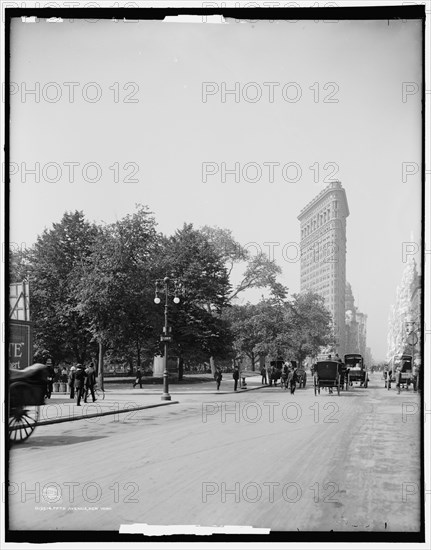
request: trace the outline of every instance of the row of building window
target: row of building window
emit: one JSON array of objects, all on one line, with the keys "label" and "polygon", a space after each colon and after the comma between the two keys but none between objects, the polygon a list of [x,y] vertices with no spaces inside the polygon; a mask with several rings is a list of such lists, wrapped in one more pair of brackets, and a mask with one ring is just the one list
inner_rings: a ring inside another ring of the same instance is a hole
[{"label": "row of building window", "polygon": [[332,208],[329,206],[324,210],[320,212],[312,219],[301,229],[301,238],[305,238],[317,229],[326,223],[331,219],[337,218],[338,214],[338,201],[334,200],[332,203]]}]

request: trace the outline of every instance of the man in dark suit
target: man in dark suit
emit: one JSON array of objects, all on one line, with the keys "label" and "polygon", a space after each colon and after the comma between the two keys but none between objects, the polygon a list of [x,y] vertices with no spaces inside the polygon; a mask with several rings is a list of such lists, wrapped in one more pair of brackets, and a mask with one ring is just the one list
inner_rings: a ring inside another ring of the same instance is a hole
[{"label": "man in dark suit", "polygon": [[69,379],[70,397],[72,399],[74,399],[75,395],[75,378],[76,368],[73,366],[72,366],[69,373],[69,376],[68,381]]},{"label": "man in dark suit", "polygon": [[83,365],[79,364],[78,364],[76,368],[75,381],[75,386],[77,397],[77,406],[81,406],[80,402],[83,396],[84,392],[85,373]]},{"label": "man in dark suit", "polygon": [[239,371],[238,367],[235,367],[233,372],[234,386],[234,391],[237,391],[238,382],[239,378]]},{"label": "man in dark suit", "polygon": [[136,374],[135,382],[133,384],[133,389],[138,383],[139,385],[142,390],[142,372],[140,367],[137,367]]},{"label": "man in dark suit", "polygon": [[53,384],[55,373],[53,366],[52,358],[48,358],[46,361],[46,365],[48,374],[47,378],[46,397],[50,399],[53,389]]},{"label": "man in dark suit", "polygon": [[214,376],[217,386],[217,390],[219,390],[222,379],[222,372],[219,366],[218,368],[217,366],[216,371]]},{"label": "man in dark suit", "polygon": [[94,392],[94,388],[96,381],[94,367],[93,363],[90,363],[89,367],[85,370],[85,389],[84,402],[87,403],[88,394],[89,390],[90,392],[94,403],[96,400]]}]

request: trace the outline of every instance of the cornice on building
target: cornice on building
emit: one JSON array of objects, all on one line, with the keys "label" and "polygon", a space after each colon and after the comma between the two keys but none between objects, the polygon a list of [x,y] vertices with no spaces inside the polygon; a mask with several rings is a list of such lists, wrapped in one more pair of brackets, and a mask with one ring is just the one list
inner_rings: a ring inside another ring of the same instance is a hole
[{"label": "cornice on building", "polygon": [[345,217],[349,217],[349,211],[347,199],[346,195],[345,190],[342,186],[340,180],[332,182],[325,188],[310,202],[301,210],[297,218],[300,222],[308,212],[320,202],[321,202],[324,197],[330,193],[335,191],[337,194],[341,194],[342,199],[345,212]]}]

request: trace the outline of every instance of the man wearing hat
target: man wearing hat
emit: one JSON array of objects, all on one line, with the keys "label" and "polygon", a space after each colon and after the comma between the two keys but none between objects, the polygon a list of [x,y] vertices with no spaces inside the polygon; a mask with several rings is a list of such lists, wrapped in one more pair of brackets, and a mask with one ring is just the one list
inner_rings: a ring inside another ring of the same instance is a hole
[{"label": "man wearing hat", "polygon": [[46,365],[48,373],[47,374],[47,383],[46,394],[46,398],[50,398],[53,390],[53,381],[55,373],[53,367],[52,359],[48,358],[46,361]]},{"label": "man wearing hat", "polygon": [[96,381],[95,373],[94,368],[94,363],[90,363],[89,367],[85,370],[85,385],[84,402],[87,403],[88,393],[90,392],[94,403],[96,400],[94,390],[94,388]]},{"label": "man wearing hat", "polygon": [[84,392],[85,371],[83,365],[81,364],[77,364],[76,368],[75,379],[75,388],[77,395],[77,406],[81,406],[80,402],[83,396]]},{"label": "man wearing hat", "polygon": [[73,365],[70,369],[69,375],[68,376],[68,380],[70,391],[70,399],[74,399],[75,393],[75,377],[76,369]]}]

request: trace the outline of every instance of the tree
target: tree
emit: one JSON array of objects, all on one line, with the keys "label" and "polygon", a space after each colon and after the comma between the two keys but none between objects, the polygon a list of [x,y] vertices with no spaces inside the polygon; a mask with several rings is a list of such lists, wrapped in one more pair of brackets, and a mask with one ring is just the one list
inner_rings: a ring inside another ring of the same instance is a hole
[{"label": "tree", "polygon": [[324,306],[324,299],[315,293],[305,293],[292,296],[292,301],[282,301],[277,298],[262,300],[257,305],[234,306],[225,311],[225,315],[231,324],[234,335],[234,347],[239,354],[244,354],[249,357],[253,368],[257,356],[270,356],[274,358],[294,359],[300,363],[309,355],[316,355],[322,346],[327,346],[333,342],[330,313]]},{"label": "tree", "polygon": [[274,261],[269,259],[265,253],[261,252],[253,256],[250,251],[235,240],[230,230],[216,227],[204,226],[201,230],[213,244],[221,255],[224,261],[229,277],[230,277],[235,266],[245,262],[245,268],[239,282],[231,291],[229,295],[230,304],[241,293],[250,288],[269,288],[273,296],[279,299],[284,299],[287,293],[287,289],[277,282],[277,276],[281,274],[281,269]]},{"label": "tree", "polygon": [[278,355],[277,348],[279,335],[284,331],[281,322],[283,319],[283,312],[278,303],[272,299],[268,300],[262,300],[257,304],[235,305],[225,310],[224,315],[226,319],[230,322],[234,336],[234,347],[237,352],[238,356],[245,355],[250,359],[252,370],[255,370],[255,363],[258,356],[264,356],[268,354],[274,354]]},{"label": "tree", "polygon": [[52,229],[45,230],[32,248],[28,250],[20,260],[21,266],[25,266],[30,285],[30,296],[31,318],[34,324],[34,346],[36,354],[48,351],[55,363],[64,360],[83,362],[94,350],[92,346],[92,335],[77,312],[76,286],[81,277],[84,263],[90,253],[92,245],[98,234],[97,226],[86,221],[82,212],[74,212],[66,212],[60,222],[53,224]]},{"label": "tree", "polygon": [[167,276],[172,275],[180,280],[183,288],[180,305],[170,308],[169,320],[173,327],[174,333],[174,345],[170,348],[175,350],[181,360],[193,357],[223,356],[229,353],[232,338],[227,324],[219,315],[223,308],[227,306],[230,287],[228,275],[223,258],[218,250],[208,239],[204,232],[194,228],[192,224],[184,224],[183,228],[176,231],[174,235],[165,242],[161,268]]},{"label": "tree", "polygon": [[111,348],[127,357],[130,367],[136,360],[137,366],[141,365],[142,358],[152,356],[158,347],[158,334],[155,330],[155,325],[161,324],[161,313],[153,304],[154,290],[154,281],[158,275],[156,258],[160,251],[160,237],[157,233],[155,219],[145,206],[137,205],[137,211],[112,224],[105,226],[100,232],[85,263],[82,277],[77,286],[77,294],[79,298],[78,311],[87,324],[95,340],[106,349]]},{"label": "tree", "polygon": [[288,327],[286,335],[286,339],[292,358],[296,359],[300,365],[307,356],[314,356],[318,354],[321,348],[334,344],[335,342],[332,326],[332,318],[330,313],[325,307],[324,302],[324,298],[317,294],[312,292],[306,292],[292,295],[293,301],[289,303],[286,312],[286,323]]},{"label": "tree", "polygon": [[[231,305],[239,294],[251,288],[269,288],[272,297],[282,301],[286,298],[287,289],[277,281],[277,277],[281,272],[281,268],[273,261],[268,258],[265,254],[261,252],[254,256],[234,238],[230,230],[217,227],[204,226],[202,229],[203,232],[216,248],[223,259],[227,270],[228,276],[230,277],[235,266],[245,263],[245,268],[238,284],[232,288],[228,298]],[[216,372],[214,358],[210,356],[210,362],[212,373]],[[252,359],[252,364],[254,368],[254,359]]]}]

